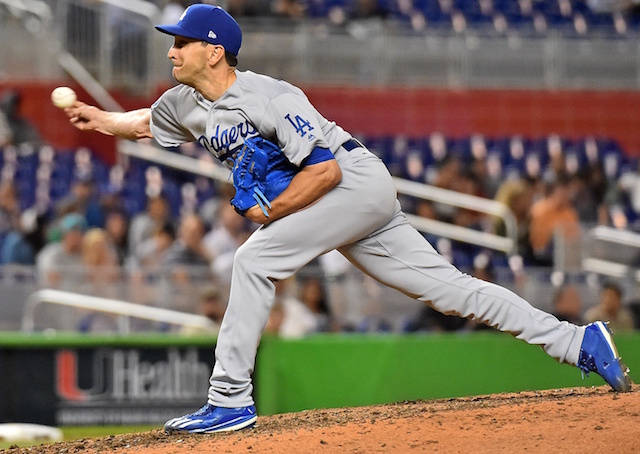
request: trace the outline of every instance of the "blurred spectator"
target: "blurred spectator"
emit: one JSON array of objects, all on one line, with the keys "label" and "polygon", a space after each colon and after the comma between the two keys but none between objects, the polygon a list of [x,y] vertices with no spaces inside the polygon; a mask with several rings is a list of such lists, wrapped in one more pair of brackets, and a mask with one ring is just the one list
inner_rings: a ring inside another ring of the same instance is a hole
[{"label": "blurred spectator", "polygon": [[571,323],[579,325],[583,324],[582,303],[582,298],[576,285],[572,284],[565,284],[557,289],[553,297],[551,313],[561,321],[567,321]]},{"label": "blurred spectator", "polygon": [[628,200],[628,203],[633,212],[635,218],[640,220],[640,159],[633,170],[623,173],[617,182],[617,187],[611,189],[617,193],[616,199],[619,201],[624,198]]},{"label": "blurred spectator", "polygon": [[77,213],[69,213],[59,220],[58,226],[62,239],[48,244],[36,255],[36,267],[38,272],[40,283],[44,286],[73,291],[83,284],[84,280],[83,275],[84,265],[82,257],[82,243],[83,235],[87,228],[87,223],[83,216]]},{"label": "blurred spectator", "polygon": [[496,279],[495,270],[493,265],[491,262],[491,258],[488,252],[483,252],[476,255],[473,260],[473,266],[470,274],[475,277],[482,280],[495,283]]},{"label": "blurred spectator", "polygon": [[113,287],[111,284],[117,281],[120,277],[120,271],[117,254],[115,248],[106,231],[100,228],[91,228],[83,234],[82,243],[82,258],[88,280],[87,284],[91,285],[92,289],[91,293],[98,296],[107,296],[112,293]]},{"label": "blurred spectator", "polygon": [[631,301],[630,301],[628,305],[630,311],[633,317],[634,321],[634,327],[636,330],[640,330],[640,299],[635,299]]},{"label": "blurred spectator", "polygon": [[46,243],[46,234],[47,220],[46,215],[39,215],[35,210],[31,209],[24,212],[20,219],[20,225],[5,236],[0,249],[0,263],[5,264],[34,265],[36,256]]},{"label": "blurred spectator", "polygon": [[[284,335],[286,338],[288,333],[283,333],[283,328],[287,314],[286,306],[290,304],[289,300],[295,300],[295,296],[291,294],[291,283],[293,278],[289,278],[289,279],[274,281],[275,289],[275,298],[269,319],[267,323],[266,331],[272,334],[279,335]],[[301,337],[301,335],[296,336],[292,334],[288,337]]]},{"label": "blurred spectator", "polygon": [[463,164],[459,157],[453,154],[447,154],[439,163],[437,176],[432,184],[437,187],[444,188],[442,189],[456,190],[458,179],[462,172]]},{"label": "blurred spectator", "polygon": [[467,320],[455,315],[448,315],[437,311],[431,307],[425,304],[421,309],[417,317],[406,324],[405,331],[410,332],[443,332],[457,331],[462,329],[466,326]]},{"label": "blurred spectator", "polygon": [[158,228],[151,237],[145,240],[135,249],[131,249],[125,263],[131,282],[131,300],[141,304],[157,304],[159,297],[158,292],[166,294],[165,288],[160,285],[158,279],[164,275],[163,264],[168,251],[175,240],[176,234],[174,226],[171,222],[167,222]]},{"label": "blurred spectator", "polygon": [[270,315],[264,330],[265,334],[275,335],[279,335],[280,328],[283,322],[284,316],[284,310],[282,302],[276,297],[276,299],[270,313]]},{"label": "blurred spectator", "polygon": [[13,181],[3,181],[0,185],[0,238],[19,226],[20,206],[15,185]]},{"label": "blurred spectator", "polygon": [[113,209],[106,212],[104,228],[109,239],[117,255],[117,260],[119,265],[123,265],[129,253],[128,242],[129,218],[124,210],[117,209]]},{"label": "blurred spectator", "polygon": [[570,196],[571,200],[581,222],[593,225],[599,221],[598,213],[606,192],[606,180],[600,179],[598,174],[603,171],[600,166],[593,166],[576,173],[570,180],[569,186],[571,195]]},{"label": "blurred spectator", "polygon": [[[10,131],[10,139],[8,143],[15,145],[27,144],[38,145],[42,142],[39,132],[32,123],[20,115],[20,108],[22,99],[20,93],[14,90],[7,90],[0,98],[0,116],[3,116]],[[2,145],[2,133],[0,130],[0,145]]]},{"label": "blurred spectator", "polygon": [[[471,195],[478,197],[484,197],[479,181],[470,173],[465,170],[465,171],[460,174],[453,189],[459,193]],[[454,213],[453,217],[455,225],[481,230],[482,226],[481,225],[484,215],[474,210],[458,208]]]},{"label": "blurred spectator", "polygon": [[304,3],[299,0],[272,0],[272,9],[275,14],[282,17],[292,18],[297,19],[301,18],[305,16],[306,9]]},{"label": "blurred spectator", "polygon": [[178,231],[177,239],[172,243],[162,261],[162,265],[170,270],[173,277],[176,281],[184,283],[189,282],[191,271],[195,271],[199,267],[204,267],[209,268],[211,263],[212,258],[204,243],[205,226],[199,215],[193,213],[185,215],[181,220]]},{"label": "blurred spectator", "polygon": [[386,18],[388,15],[388,9],[383,6],[383,3],[378,0],[355,0],[355,5],[350,15],[350,19],[361,19],[382,18]]},{"label": "blurred spectator", "polygon": [[127,261],[132,270],[139,269],[152,269],[157,268],[165,261],[164,257],[176,238],[176,233],[172,223],[167,222],[156,229],[152,236],[144,241],[134,250],[129,255]]},{"label": "blurred spectator", "polygon": [[264,332],[273,335],[280,335],[281,328],[284,322],[285,314],[285,300],[290,297],[289,280],[280,280],[278,281],[274,281],[275,291],[275,298]]},{"label": "blurred spectator", "polygon": [[170,205],[168,199],[162,194],[153,197],[148,197],[146,210],[135,215],[131,221],[129,228],[128,244],[131,251],[135,251],[142,242],[152,236],[154,232],[168,222],[172,222]]},{"label": "blurred spectator", "polygon": [[224,9],[230,14],[235,17],[265,17],[272,14],[272,0],[226,0],[226,5]]},{"label": "blurred spectator", "polygon": [[0,147],[3,147],[12,143],[12,136],[10,127],[7,119],[4,113],[0,109]]},{"label": "blurred spectator", "polygon": [[565,241],[570,242],[577,239],[580,230],[580,226],[577,212],[571,204],[568,181],[561,176],[556,182],[551,184],[547,196],[532,205],[530,211],[530,221],[529,240],[533,253],[532,261],[539,266],[551,266],[553,262],[553,236],[557,231]]},{"label": "blurred spectator", "polygon": [[[438,220],[437,214],[435,210],[434,203],[430,200],[420,199],[416,202],[415,215],[428,219],[434,220]],[[435,248],[440,238],[439,236],[432,233],[426,232],[421,232],[422,235],[428,240],[431,245]]]},{"label": "blurred spectator", "polygon": [[620,286],[612,282],[605,282],[600,291],[598,304],[588,310],[585,315],[585,322],[590,323],[600,320],[608,322],[612,331],[616,332],[634,330],[634,321],[633,316],[630,310],[623,306],[623,292]]},{"label": "blurred spectator", "polygon": [[362,320],[367,308],[375,299],[362,296],[363,287],[359,272],[338,250],[332,250],[320,256],[317,261],[320,269],[317,273],[325,277],[327,295],[333,322],[343,331],[356,331]]},{"label": "blurred spectator", "polygon": [[68,194],[56,202],[54,210],[56,217],[60,218],[68,213],[80,213],[85,217],[88,227],[104,227],[104,214],[100,205],[95,189],[95,183],[93,179],[90,175],[83,175],[75,178]]},{"label": "blurred spectator", "polygon": [[[450,154],[441,161],[437,177],[434,182],[434,186],[466,194],[482,197],[483,195],[480,183],[466,167],[461,159],[454,154]],[[482,220],[482,215],[475,211],[456,207],[446,204],[437,203],[433,206],[439,219],[448,222],[465,227],[474,228],[480,228],[480,224]]]},{"label": "blurred spectator", "polygon": [[329,308],[322,282],[319,278],[306,278],[301,280],[297,298],[290,294],[288,288],[289,280],[276,282],[277,293],[280,297],[284,312],[282,323],[279,329],[279,335],[288,338],[298,338],[312,333],[332,331]]},{"label": "blurred spectator", "polygon": [[199,304],[198,313],[210,319],[215,324],[212,330],[204,330],[200,328],[190,327],[184,327],[181,331],[182,334],[192,335],[193,334],[206,334],[217,335],[226,309],[226,304],[223,299],[220,291],[216,287],[211,287],[204,290],[199,297]]},{"label": "blurred spectator", "polygon": [[246,219],[237,213],[231,204],[223,202],[219,204],[218,209],[217,223],[205,236],[203,240],[206,248],[212,260],[211,264],[213,273],[223,282],[230,283],[233,258],[238,247],[247,239],[250,234],[250,230]]},{"label": "blurred spectator", "polygon": [[[526,179],[506,180],[497,190],[494,200],[502,203],[508,206],[514,215],[517,225],[517,253],[524,256],[529,246],[529,225],[530,221],[529,214],[535,193],[535,184],[532,180]],[[495,218],[494,223],[494,233],[503,236],[507,233],[504,222],[501,218]]]},{"label": "blurred spectator", "polygon": [[[79,289],[93,296],[118,299],[120,295],[120,288],[118,284],[121,277],[120,268],[118,264],[116,251],[105,230],[98,228],[91,228],[84,233],[82,240],[82,262],[84,266],[84,274],[86,278],[83,284]],[[114,332],[118,330],[117,315],[107,313],[90,311],[78,311],[79,320],[78,329],[82,332]]]}]

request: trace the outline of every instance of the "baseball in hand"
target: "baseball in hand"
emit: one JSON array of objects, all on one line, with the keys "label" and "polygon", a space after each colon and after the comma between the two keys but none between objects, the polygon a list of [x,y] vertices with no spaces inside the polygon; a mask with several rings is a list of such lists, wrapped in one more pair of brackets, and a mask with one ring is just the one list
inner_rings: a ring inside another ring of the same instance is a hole
[{"label": "baseball in hand", "polygon": [[69,107],[73,105],[77,99],[76,93],[71,88],[62,86],[64,87],[58,87],[53,90],[51,94],[51,99],[54,105],[58,107],[63,109]]}]

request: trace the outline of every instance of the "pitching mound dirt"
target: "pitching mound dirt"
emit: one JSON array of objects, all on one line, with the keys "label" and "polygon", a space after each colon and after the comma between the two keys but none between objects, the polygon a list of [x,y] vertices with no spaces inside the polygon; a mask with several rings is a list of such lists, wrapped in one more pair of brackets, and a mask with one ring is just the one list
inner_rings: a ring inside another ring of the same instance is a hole
[{"label": "pitching mound dirt", "polygon": [[319,410],[263,417],[254,428],[235,433],[206,435],[166,435],[160,429],[145,433],[111,436],[98,439],[86,439],[28,448],[15,448],[3,451],[8,454],[29,453],[59,454],[78,453],[163,453],[167,454],[220,453],[408,453],[424,452],[435,453],[488,453],[509,452],[555,453],[614,452],[627,453],[640,452],[640,387],[635,385],[631,393],[616,394],[607,387],[565,389],[426,401],[416,401],[367,407]]}]

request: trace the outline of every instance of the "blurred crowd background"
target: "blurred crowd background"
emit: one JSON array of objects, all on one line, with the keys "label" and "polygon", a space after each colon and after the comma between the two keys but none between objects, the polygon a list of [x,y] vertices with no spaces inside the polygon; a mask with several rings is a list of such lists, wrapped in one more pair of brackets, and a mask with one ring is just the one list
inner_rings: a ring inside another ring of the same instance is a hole
[{"label": "blurred crowd background", "polygon": [[[224,312],[234,252],[257,226],[237,215],[227,201],[232,197],[233,185],[137,158],[110,160],[89,146],[57,147],[20,106],[26,94],[19,83],[12,82],[0,94],[0,285],[7,296],[0,304],[0,329],[19,329],[22,310],[19,302],[38,288],[51,288],[202,314],[219,323]],[[561,318],[579,323],[600,319],[610,320],[614,331],[640,328],[640,295],[633,275],[595,274],[579,268],[588,230],[601,225],[627,233],[640,233],[640,156],[614,138],[595,133],[569,137],[556,133],[531,138],[515,128],[508,134],[487,135],[473,131],[455,136],[425,127],[423,134],[371,134],[350,130],[385,162],[395,177],[505,203],[513,213],[518,225],[516,250],[509,254],[427,233],[428,240],[457,267],[479,278],[500,283]],[[231,0],[217,2],[253,30],[271,21],[281,27],[309,24],[322,33],[344,33],[356,40],[369,38],[380,26],[402,35],[412,35],[415,43],[429,46],[422,33],[448,37],[476,32],[508,42],[514,36],[543,36],[566,40],[584,38],[629,44],[640,29],[640,16],[635,2],[558,0],[323,0]],[[465,320],[442,315],[366,278],[335,251],[315,260],[289,280],[277,283],[277,299],[267,331],[295,338],[317,332],[422,332],[483,329]],[[98,24],[105,19],[115,25],[110,36],[110,84],[133,93],[146,93],[155,62],[139,58],[132,62],[126,55],[145,55],[153,51],[145,26],[128,21],[127,10],[111,7],[104,16],[97,0],[64,2],[63,46],[99,78],[104,75]],[[505,223],[492,216],[400,194],[401,203],[406,212],[476,231],[504,235]],[[117,317],[93,312],[47,307],[37,313],[37,329],[113,332],[118,330]],[[160,23],[174,23],[191,2],[140,2],[155,6]],[[640,267],[640,248],[612,246],[609,251],[632,272]],[[285,59],[290,49],[279,47],[278,33],[249,33],[245,47],[274,40],[275,51]],[[188,145],[174,151],[209,163],[212,158],[197,146]],[[140,321],[132,329],[170,331],[175,327]],[[356,76],[361,80],[377,79],[366,71]],[[251,69],[251,51],[245,64]]]}]

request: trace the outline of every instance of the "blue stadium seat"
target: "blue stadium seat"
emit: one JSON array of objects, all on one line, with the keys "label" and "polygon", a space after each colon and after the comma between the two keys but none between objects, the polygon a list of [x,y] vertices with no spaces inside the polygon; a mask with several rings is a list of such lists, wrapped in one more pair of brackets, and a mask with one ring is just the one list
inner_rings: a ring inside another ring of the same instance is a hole
[{"label": "blue stadium seat", "polygon": [[202,176],[197,176],[194,181],[197,190],[197,194],[198,204],[200,205],[209,199],[218,195],[213,181],[209,178]]},{"label": "blue stadium seat", "polygon": [[[447,2],[436,0],[414,0],[410,2],[401,2],[393,0],[378,0],[378,8],[385,12],[387,20],[399,22],[401,30],[422,30],[424,26],[416,26],[413,20],[415,15],[421,15],[424,19],[427,29],[451,28],[453,20],[459,16],[465,19],[464,29],[494,29],[502,33],[504,25],[497,27],[502,19],[508,30],[516,30],[520,33],[544,33],[550,30],[556,30],[570,36],[585,33],[605,33],[608,37],[621,36],[624,31],[617,30],[615,23],[622,21],[630,29],[640,29],[640,16],[631,12],[624,14],[597,13],[591,10],[585,1],[575,0],[454,0]],[[356,0],[306,0],[306,16],[317,19],[327,19],[334,8],[341,8],[347,20],[357,9]],[[456,31],[461,31],[461,27],[458,23]]]},{"label": "blue stadium seat", "polygon": [[574,14],[580,14],[585,20],[589,31],[602,33],[613,34],[616,32],[613,13],[604,13],[594,12],[585,2],[581,2],[573,2],[573,6]]},{"label": "blue stadium seat", "polygon": [[456,9],[462,13],[467,21],[467,25],[473,27],[481,27],[490,25],[493,21],[493,13],[494,15],[493,3],[489,0],[456,0],[454,3]]},{"label": "blue stadium seat", "polygon": [[416,9],[420,11],[424,15],[426,20],[431,24],[440,24],[450,23],[450,13],[442,11],[439,0],[422,0],[414,2]]},{"label": "blue stadium seat", "polygon": [[349,5],[347,0],[308,0],[307,5],[307,13],[310,17],[325,18],[328,16],[329,12],[332,8],[343,8],[347,9]]},{"label": "blue stadium seat", "polygon": [[[533,8],[535,12],[541,14],[544,18],[549,28],[558,31],[569,34],[575,34],[573,8],[569,0],[545,0],[543,1],[537,1],[533,2]],[[561,5],[569,5],[566,9],[561,8]]]},{"label": "blue stadium seat", "polygon": [[523,11],[520,6],[520,2],[509,0],[500,4],[496,2],[496,10],[503,14],[509,28],[519,32],[523,32],[528,34],[535,31],[534,20],[535,16],[533,10],[527,11]]}]

